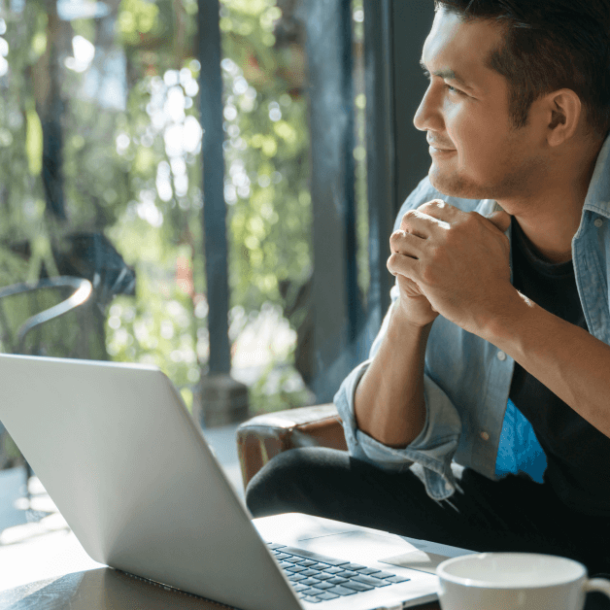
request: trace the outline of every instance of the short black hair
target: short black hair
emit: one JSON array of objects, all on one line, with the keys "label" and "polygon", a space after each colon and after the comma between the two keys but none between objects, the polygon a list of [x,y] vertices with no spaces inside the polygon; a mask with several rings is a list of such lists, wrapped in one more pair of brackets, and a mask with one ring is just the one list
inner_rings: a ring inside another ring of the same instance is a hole
[{"label": "short black hair", "polygon": [[504,46],[494,51],[488,59],[488,65],[508,80],[510,94],[509,105],[512,120],[515,128],[526,126],[532,103],[547,93],[563,88],[569,88],[579,96],[584,107],[589,130],[601,137],[605,137],[610,129],[610,0],[434,0],[436,9],[443,8],[458,15],[466,21],[485,20],[496,22],[505,28]]}]

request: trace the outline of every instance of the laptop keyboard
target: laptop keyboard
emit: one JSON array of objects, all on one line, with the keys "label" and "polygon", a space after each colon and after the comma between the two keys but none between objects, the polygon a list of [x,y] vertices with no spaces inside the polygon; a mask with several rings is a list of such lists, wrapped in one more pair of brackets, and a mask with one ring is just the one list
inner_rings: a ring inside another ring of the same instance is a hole
[{"label": "laptop keyboard", "polygon": [[283,569],[297,594],[302,600],[312,603],[318,603],[367,591],[409,581],[410,579],[384,571],[298,549],[279,544],[267,543],[269,548]]}]

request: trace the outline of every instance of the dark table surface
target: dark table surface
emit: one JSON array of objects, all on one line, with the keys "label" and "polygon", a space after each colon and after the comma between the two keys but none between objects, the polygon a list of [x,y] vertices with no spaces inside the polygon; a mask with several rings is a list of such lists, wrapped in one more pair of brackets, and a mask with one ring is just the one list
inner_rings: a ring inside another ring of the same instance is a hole
[{"label": "dark table surface", "polygon": [[[104,567],[40,581],[11,589],[0,593],[0,610],[169,610],[220,610],[228,608],[221,604],[157,585],[125,574],[109,568]],[[439,610],[440,606],[436,603],[418,607],[421,610]]]}]

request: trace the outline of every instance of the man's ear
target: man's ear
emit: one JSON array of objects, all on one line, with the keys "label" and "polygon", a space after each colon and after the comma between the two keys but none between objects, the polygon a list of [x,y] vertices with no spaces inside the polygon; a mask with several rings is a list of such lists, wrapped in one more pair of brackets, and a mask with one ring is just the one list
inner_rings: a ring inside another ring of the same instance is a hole
[{"label": "man's ear", "polygon": [[564,88],[556,91],[546,96],[543,101],[544,115],[546,120],[547,140],[548,144],[553,147],[559,146],[574,136],[577,132],[582,118],[584,120],[582,104],[579,96],[571,89]]}]

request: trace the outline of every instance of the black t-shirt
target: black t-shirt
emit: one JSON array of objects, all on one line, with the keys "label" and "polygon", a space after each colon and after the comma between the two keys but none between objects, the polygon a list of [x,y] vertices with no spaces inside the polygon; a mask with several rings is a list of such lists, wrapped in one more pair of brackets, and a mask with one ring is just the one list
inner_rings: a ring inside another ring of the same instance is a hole
[{"label": "black t-shirt", "polygon": [[[564,504],[585,514],[604,516],[610,516],[610,439],[586,421],[545,386],[516,363],[510,391],[510,398],[525,417],[529,420],[546,455],[548,466],[544,476],[544,484],[550,485]],[[588,331],[577,289],[572,261],[559,264],[549,264],[538,257],[514,217],[512,223],[513,244],[512,249],[513,276],[514,286],[542,308]]]}]

